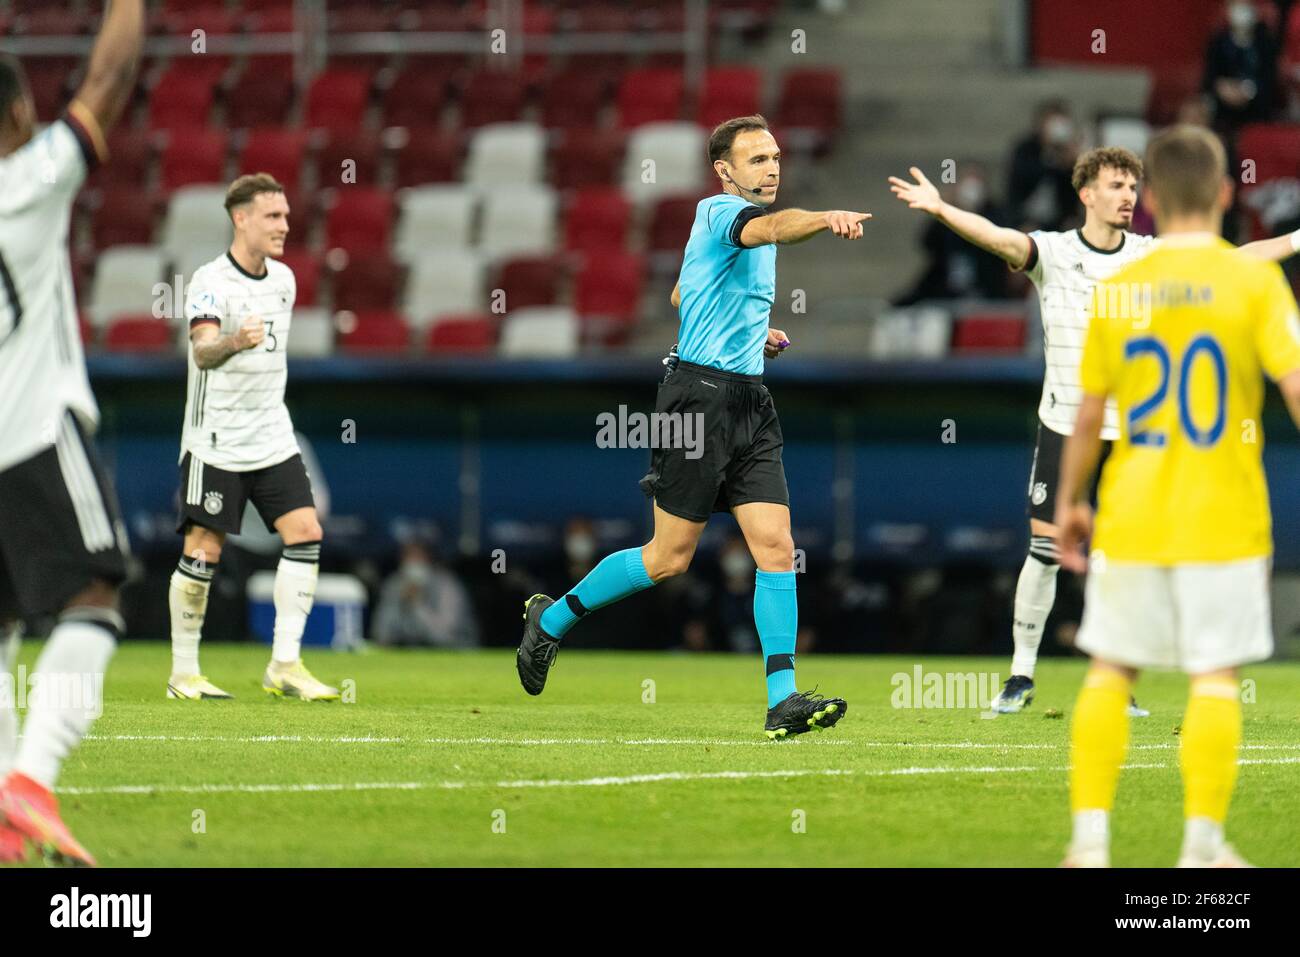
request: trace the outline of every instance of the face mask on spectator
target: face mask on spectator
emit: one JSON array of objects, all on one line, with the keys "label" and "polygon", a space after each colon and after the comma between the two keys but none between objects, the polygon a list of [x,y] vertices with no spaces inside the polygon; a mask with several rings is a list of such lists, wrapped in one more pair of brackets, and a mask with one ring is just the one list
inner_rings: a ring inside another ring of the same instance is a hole
[{"label": "face mask on spectator", "polygon": [[1052,144],[1058,146],[1069,142],[1073,135],[1073,122],[1067,117],[1058,115],[1048,119],[1045,130],[1046,139]]},{"label": "face mask on spectator", "polygon": [[590,560],[595,553],[596,543],[592,536],[581,533],[575,533],[567,537],[565,541],[565,551],[571,561],[584,562]]},{"label": "face mask on spectator", "polygon": [[753,567],[752,563],[746,555],[737,551],[732,551],[723,556],[721,566],[725,575],[730,578],[739,578],[745,576],[752,571]]},{"label": "face mask on spectator", "polygon": [[972,177],[962,180],[957,187],[958,204],[962,209],[971,210],[977,210],[982,207],[986,197],[986,192],[984,184],[980,179]]},{"label": "face mask on spectator", "polygon": [[1251,3],[1240,2],[1232,5],[1229,10],[1229,21],[1233,29],[1242,32],[1247,31],[1256,24],[1256,11]]}]

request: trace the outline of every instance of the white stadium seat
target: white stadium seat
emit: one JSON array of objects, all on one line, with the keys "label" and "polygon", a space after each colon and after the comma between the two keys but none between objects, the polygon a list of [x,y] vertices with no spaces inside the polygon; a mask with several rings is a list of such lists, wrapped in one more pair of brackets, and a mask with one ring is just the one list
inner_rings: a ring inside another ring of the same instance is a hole
[{"label": "white stadium seat", "polygon": [[394,243],[394,258],[403,263],[411,262],[435,245],[440,248],[463,248],[471,245],[474,215],[478,204],[478,193],[460,184],[423,186],[400,191],[397,198],[400,213]]},{"label": "white stadium seat", "polygon": [[427,252],[411,263],[403,299],[403,311],[414,328],[427,328],[437,315],[452,312],[475,312],[484,310],[488,304],[484,288],[485,274],[485,262],[476,251],[451,248]]},{"label": "white stadium seat", "polygon": [[509,314],[502,329],[499,354],[511,358],[562,358],[574,356],[578,352],[580,333],[578,316],[571,308],[559,306],[521,308]]},{"label": "white stadium seat", "polygon": [[1120,116],[1109,116],[1100,119],[1098,123],[1098,140],[1101,145],[1122,147],[1130,150],[1140,157],[1144,155],[1151,135],[1151,128],[1142,117]]},{"label": "white stadium seat", "polygon": [[485,194],[482,226],[478,248],[490,260],[519,255],[545,254],[555,250],[558,200],[555,190],[548,186],[513,186],[494,190]]},{"label": "white stadium seat", "polygon": [[[122,245],[108,248],[98,256],[88,311],[91,324],[102,329],[116,317],[128,314],[150,314],[154,312],[154,302],[166,296],[164,314],[172,313],[171,276],[167,275],[168,258],[160,246]],[[167,289],[161,292],[156,288],[159,283],[168,283]]]},{"label": "white stadium seat", "polygon": [[290,357],[312,358],[329,356],[333,353],[335,341],[335,328],[331,314],[328,310],[318,307],[294,308],[291,318],[290,332],[287,350]]},{"label": "white stadium seat", "polygon": [[173,269],[188,281],[197,268],[215,258],[229,248],[232,238],[232,226],[224,205],[227,187],[220,185],[194,185],[179,188],[172,194],[164,221],[160,243],[170,258]]},{"label": "white stadium seat", "polygon": [[[622,175],[622,188],[629,201],[641,206],[668,195],[697,193],[706,188],[706,133],[699,125],[686,122],[649,123],[634,129],[629,136]],[[647,166],[648,161],[653,163],[651,178]]]},{"label": "white stadium seat", "polygon": [[470,141],[464,172],[464,182],[481,190],[517,184],[530,184],[542,182],[545,170],[546,132],[534,123],[499,123],[483,126],[474,133]]}]

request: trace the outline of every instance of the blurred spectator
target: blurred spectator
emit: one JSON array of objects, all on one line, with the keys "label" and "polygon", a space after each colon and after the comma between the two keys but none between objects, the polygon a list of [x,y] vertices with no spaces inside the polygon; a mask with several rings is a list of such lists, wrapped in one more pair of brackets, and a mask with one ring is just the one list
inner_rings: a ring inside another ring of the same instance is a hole
[{"label": "blurred spectator", "polygon": [[379,645],[425,645],[459,648],[479,646],[478,626],[468,594],[457,576],[442,563],[433,541],[413,537],[402,546],[399,568],[384,583],[371,624],[371,637]]},{"label": "blurred spectator", "polygon": [[1079,151],[1079,131],[1066,104],[1058,99],[1040,104],[1037,115],[1035,132],[1018,143],[1013,150],[1007,197],[1013,224],[1027,232],[1034,229],[1061,230],[1077,213],[1078,200],[1071,184],[1073,166]]},{"label": "blurred spectator", "polygon": [[1277,47],[1275,39],[1267,25],[1260,21],[1254,6],[1249,0],[1229,0],[1226,4],[1227,24],[1212,36],[1207,47],[1203,90],[1212,99],[1214,127],[1226,138],[1233,138],[1237,129],[1244,123],[1268,120],[1273,112],[1276,94]]},{"label": "blurred spectator", "polygon": [[[904,306],[930,299],[986,298],[1001,299],[1007,296],[1008,271],[1003,261],[967,242],[936,219],[931,218],[923,235],[922,244],[928,256],[927,268],[914,287],[894,304]],[[1007,225],[1005,212],[989,196],[987,171],[980,163],[964,163],[956,184],[940,184],[943,199],[962,209],[980,214],[998,225]]]},{"label": "blurred spectator", "polygon": [[753,596],[756,566],[743,539],[733,535],[726,540],[719,553],[719,563],[722,574],[722,586],[719,593],[717,607],[720,626],[727,649],[736,652],[755,652],[759,646],[753,615]]}]

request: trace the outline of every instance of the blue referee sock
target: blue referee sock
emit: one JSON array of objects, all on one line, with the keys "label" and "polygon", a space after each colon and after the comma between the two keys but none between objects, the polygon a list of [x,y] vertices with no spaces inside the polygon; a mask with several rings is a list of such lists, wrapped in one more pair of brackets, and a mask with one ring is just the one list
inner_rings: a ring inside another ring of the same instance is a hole
[{"label": "blue referee sock", "polygon": [[599,563],[572,589],[543,612],[540,623],[544,633],[556,638],[562,637],[586,614],[650,587],[654,584],[646,572],[641,554],[641,546],[609,554]]},{"label": "blue referee sock", "polygon": [[794,665],[798,615],[795,572],[767,572],[757,569],[754,599],[754,618],[764,656],[769,709],[796,691]]}]

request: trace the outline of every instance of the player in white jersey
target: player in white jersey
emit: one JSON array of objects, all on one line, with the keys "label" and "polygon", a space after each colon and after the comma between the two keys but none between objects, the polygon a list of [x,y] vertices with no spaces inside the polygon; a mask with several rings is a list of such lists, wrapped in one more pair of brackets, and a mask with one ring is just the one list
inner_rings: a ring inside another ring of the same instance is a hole
[{"label": "player in white jersey", "polygon": [[[1058,474],[1065,437],[1069,435],[1082,397],[1079,367],[1088,324],[1088,309],[1094,285],[1150,250],[1155,239],[1129,232],[1142,173],[1142,161],[1128,149],[1101,146],[1078,157],[1071,181],[1085,209],[1085,225],[1070,232],[1035,231],[1030,234],[1000,226],[942,200],[935,186],[915,166],[909,170],[916,182],[890,177],[891,191],[912,208],[927,212],[967,241],[1003,259],[1013,271],[1024,270],[1038,290],[1044,334],[1045,372],[1035,453],[1029,483],[1030,547],[1017,582],[1013,618],[1014,650],[1010,676],[992,706],[1001,713],[1017,713],[1033,700],[1033,676],[1043,629],[1054,603],[1059,562],[1059,535],[1053,519]],[[1263,259],[1278,260],[1294,255],[1297,237],[1282,236],[1245,245],[1241,249]],[[1106,407],[1102,438],[1108,442],[1119,437],[1119,420],[1113,400]],[[1147,712],[1130,702],[1130,715],[1147,716]]]},{"label": "player in white jersey", "polygon": [[116,498],[90,438],[100,417],[85,371],[67,246],[72,203],[91,168],[107,159],[105,134],[117,122],[133,90],[144,33],[142,0],[116,0],[108,7],[82,85],[62,118],[36,134],[36,109],[20,64],[0,56],[0,680],[8,683],[16,661],[22,618],[58,616],[29,681],[33,688],[20,746],[13,684],[0,691],[0,864],[25,861],[31,844],[53,862],[93,866],[95,860],[72,836],[62,821],[52,792],[63,763],[102,708],[102,678],[125,626],[118,610],[118,586],[126,578],[127,539]]},{"label": "player in white jersey", "polygon": [[192,345],[188,361],[188,389],[180,454],[181,490],[178,529],[184,536],[183,553],[169,585],[173,662],[166,693],[170,699],[231,698],[199,672],[198,651],[210,587],[227,534],[238,534],[246,505],[251,502],[269,530],[279,533],[285,545],[272,588],[276,613],[271,660],[263,677],[263,689],[271,694],[313,700],[338,700],[339,690],[314,679],[301,660],[301,640],[315,594],[322,535],[310,483],[283,398],[287,374],[286,350],[297,287],[291,269],[271,257],[282,255],[290,211],[281,185],[266,173],[242,176],[229,186],[225,204],[235,230],[230,250],[195,271],[187,287],[186,312]]}]

